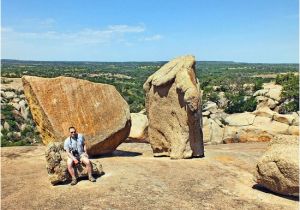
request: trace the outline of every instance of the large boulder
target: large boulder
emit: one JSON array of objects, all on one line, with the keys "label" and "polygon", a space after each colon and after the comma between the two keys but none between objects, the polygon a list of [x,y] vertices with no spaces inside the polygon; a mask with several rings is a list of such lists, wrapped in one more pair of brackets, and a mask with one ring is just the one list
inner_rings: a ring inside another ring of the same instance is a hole
[{"label": "large boulder", "polygon": [[119,144],[121,144],[128,136],[131,124],[129,107],[127,103],[113,86],[105,84],[94,83],[84,80],[77,79],[69,77],[45,78],[25,76],[22,79],[24,87],[24,91],[34,120],[45,144],[62,141],[69,135],[68,130],[70,126],[76,127],[78,131],[84,133],[86,141],[87,150],[90,155],[96,155],[113,152]]},{"label": "large boulder", "polygon": [[299,145],[299,141],[298,136],[287,136],[279,135],[272,141],[269,148],[265,153],[260,159],[257,164],[255,174],[255,178],[257,183],[265,187],[274,192],[279,193],[284,195],[288,195],[299,196],[299,153],[298,149]]},{"label": "large boulder", "polygon": [[148,78],[144,85],[144,89],[146,93],[146,105],[149,122],[149,126],[148,130],[149,140],[153,150],[154,156],[169,156],[173,159],[188,158],[197,156],[199,157],[204,156],[203,137],[202,130],[200,126],[202,121],[201,108],[201,95],[199,83],[196,78],[195,71],[195,60],[194,56],[184,56],[175,59],[166,64],[156,72]]},{"label": "large boulder", "polygon": [[265,117],[257,116],[254,121],[253,126],[257,128],[268,132],[274,134],[288,134],[288,131],[289,125],[275,121],[267,117]]},{"label": "large boulder", "polygon": [[147,142],[148,132],[148,119],[146,115],[141,113],[131,113],[131,121],[132,123],[129,136],[128,138],[132,141],[143,142]]},{"label": "large boulder", "polygon": [[233,126],[244,126],[253,124],[255,117],[255,115],[251,113],[247,112],[243,112],[245,113],[238,113],[230,115],[229,116],[225,118],[225,121],[228,125]]},{"label": "large boulder", "polygon": [[263,117],[267,117],[272,119],[273,117],[273,116],[277,113],[273,111],[268,107],[260,107],[252,113],[254,114],[254,115]]},{"label": "large boulder", "polygon": [[[48,144],[48,145],[45,152],[46,162],[46,166],[49,177],[51,184],[55,185],[63,182],[70,181],[71,181],[71,177],[68,171],[67,166],[67,155],[63,147],[63,143],[55,142]],[[84,164],[80,164],[74,168],[76,176],[79,178],[83,177],[87,177],[88,175],[86,168]],[[103,174],[102,166],[99,162],[95,162],[91,161],[93,170],[92,173],[99,176]]]}]

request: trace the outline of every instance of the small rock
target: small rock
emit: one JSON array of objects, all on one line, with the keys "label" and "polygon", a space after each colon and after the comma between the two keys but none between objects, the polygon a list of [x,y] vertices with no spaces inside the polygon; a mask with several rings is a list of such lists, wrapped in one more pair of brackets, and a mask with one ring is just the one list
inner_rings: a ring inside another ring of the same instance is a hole
[{"label": "small rock", "polygon": [[284,114],[286,115],[276,113],[273,117],[273,119],[279,122],[284,123],[290,125],[291,125],[294,119],[294,116],[289,114]]},{"label": "small rock", "polygon": [[210,114],[210,112],[208,111],[206,111],[202,113],[202,116],[209,116]]},{"label": "small rock", "polygon": [[16,110],[20,110],[21,107],[18,103],[10,102],[9,105],[12,105]]},{"label": "small rock", "polygon": [[292,135],[296,135],[299,136],[299,127],[297,126],[289,126],[288,130],[288,134]]},{"label": "small rock", "polygon": [[10,129],[10,125],[6,122],[5,121],[3,126],[5,130],[9,131]]},{"label": "small rock", "polygon": [[272,119],[273,117],[273,116],[277,113],[273,111],[268,107],[261,107],[259,108],[253,112],[254,115],[263,117],[267,117]]},{"label": "small rock", "polygon": [[294,118],[293,122],[292,120],[292,125],[297,126],[299,126],[299,114],[298,116],[297,112],[293,112],[292,114]]},{"label": "small rock", "polygon": [[22,94],[18,97],[21,99],[25,99],[25,95],[23,94]]},{"label": "small rock", "polygon": [[16,95],[14,92],[10,91],[6,91],[5,94],[7,99],[11,99],[17,96]]},{"label": "small rock", "polygon": [[18,103],[20,100],[20,98],[16,97],[14,98],[13,98],[11,102],[14,103]]},{"label": "small rock", "polygon": [[210,111],[212,113],[216,113],[217,111],[218,106],[216,106],[218,105],[214,102],[209,101],[204,104],[203,105],[203,111]]}]

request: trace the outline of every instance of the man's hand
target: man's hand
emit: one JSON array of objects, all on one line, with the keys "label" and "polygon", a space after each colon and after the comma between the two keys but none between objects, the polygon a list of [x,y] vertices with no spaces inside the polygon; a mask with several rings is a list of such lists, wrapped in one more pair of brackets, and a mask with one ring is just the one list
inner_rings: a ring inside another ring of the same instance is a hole
[{"label": "man's hand", "polygon": [[73,161],[76,166],[79,162],[75,157],[73,160]]}]

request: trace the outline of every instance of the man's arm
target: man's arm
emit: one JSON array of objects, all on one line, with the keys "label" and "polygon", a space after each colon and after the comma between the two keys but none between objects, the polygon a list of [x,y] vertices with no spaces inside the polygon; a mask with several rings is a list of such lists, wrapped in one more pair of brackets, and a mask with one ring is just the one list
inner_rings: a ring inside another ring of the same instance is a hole
[{"label": "man's arm", "polygon": [[77,160],[70,151],[66,150],[68,157],[72,159],[73,161],[76,160]]},{"label": "man's arm", "polygon": [[86,146],[84,136],[82,136],[83,145],[84,153],[85,153],[88,158],[89,156],[88,155]]}]

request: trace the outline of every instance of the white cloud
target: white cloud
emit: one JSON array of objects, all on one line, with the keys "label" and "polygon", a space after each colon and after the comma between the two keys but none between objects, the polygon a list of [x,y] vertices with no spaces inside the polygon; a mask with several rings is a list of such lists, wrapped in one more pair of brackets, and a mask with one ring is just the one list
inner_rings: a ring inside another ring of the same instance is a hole
[{"label": "white cloud", "polygon": [[107,28],[113,32],[124,33],[126,33],[130,32],[137,33],[144,32],[145,31],[145,27],[142,25],[136,26],[120,25],[112,25]]},{"label": "white cloud", "polygon": [[[19,41],[29,41],[32,39],[36,40],[59,41],[69,45],[80,44],[90,44],[105,43],[109,43],[114,41],[123,42],[125,43],[126,41],[124,38],[125,34],[137,33],[141,33],[145,31],[145,27],[142,25],[131,26],[127,25],[111,25],[106,28],[101,30],[102,29],[92,29],[88,28],[80,30],[81,31],[71,32],[45,31],[46,32],[24,32],[16,31],[11,28],[7,27],[1,28],[1,32],[3,32],[2,37],[9,40],[13,41],[12,39]],[[49,19],[48,23],[52,23],[54,21],[51,19]]]},{"label": "white cloud", "polygon": [[157,34],[152,36],[142,38],[142,39],[139,40],[141,41],[156,41],[161,39],[164,37],[161,35]]}]

